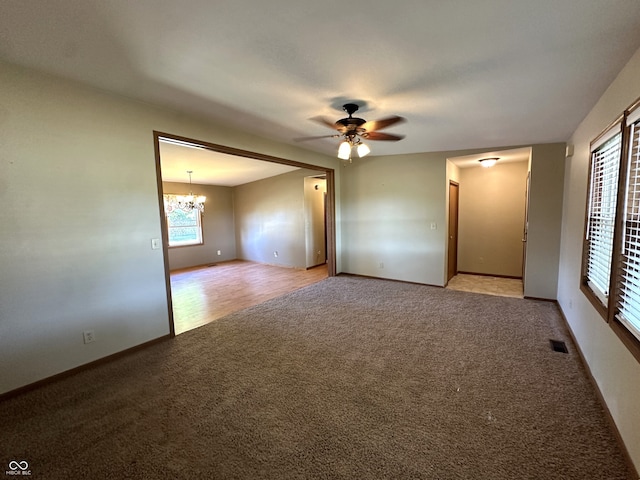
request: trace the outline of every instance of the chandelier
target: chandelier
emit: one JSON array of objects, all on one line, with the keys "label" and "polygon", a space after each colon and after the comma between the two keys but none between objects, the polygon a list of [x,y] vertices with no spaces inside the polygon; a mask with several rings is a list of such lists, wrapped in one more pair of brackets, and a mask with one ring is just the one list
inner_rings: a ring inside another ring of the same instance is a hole
[{"label": "chandelier", "polygon": [[204,212],[204,203],[206,200],[206,196],[198,195],[194,195],[192,192],[192,183],[191,176],[194,171],[188,170],[189,177],[190,193],[187,195],[171,195],[165,196],[165,202],[167,207],[170,207],[169,210],[175,208],[188,212],[196,209],[200,211],[201,213]]}]

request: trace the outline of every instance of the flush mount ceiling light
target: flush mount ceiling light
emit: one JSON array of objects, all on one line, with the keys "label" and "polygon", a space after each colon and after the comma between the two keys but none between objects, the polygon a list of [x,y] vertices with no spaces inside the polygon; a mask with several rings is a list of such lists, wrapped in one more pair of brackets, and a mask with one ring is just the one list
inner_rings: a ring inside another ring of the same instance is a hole
[{"label": "flush mount ceiling light", "polygon": [[192,191],[191,174],[194,172],[190,170],[186,172],[189,174],[189,179],[190,193],[187,195],[165,195],[166,208],[167,207],[180,209],[186,212],[196,209],[203,213],[204,209],[204,204],[206,200],[206,196],[198,195],[194,195]]},{"label": "flush mount ceiling light", "polygon": [[495,165],[496,163],[499,159],[499,157],[491,157],[493,158],[488,158],[480,159],[479,161],[482,167],[489,168]]}]

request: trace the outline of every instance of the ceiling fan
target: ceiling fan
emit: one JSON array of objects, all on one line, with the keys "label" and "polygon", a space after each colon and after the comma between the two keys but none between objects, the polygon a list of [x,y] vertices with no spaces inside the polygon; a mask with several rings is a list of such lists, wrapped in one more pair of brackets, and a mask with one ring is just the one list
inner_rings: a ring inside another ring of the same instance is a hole
[{"label": "ceiling fan", "polygon": [[398,135],[379,132],[381,130],[405,121],[404,117],[396,116],[391,116],[383,119],[371,121],[367,121],[361,118],[352,116],[359,108],[358,104],[352,103],[343,104],[343,109],[349,116],[338,120],[335,123],[323,117],[314,117],[313,120],[340,132],[334,135],[330,135],[311,137],[305,137],[298,140],[308,140],[322,138],[332,138],[343,137],[343,141],[339,144],[338,157],[344,160],[351,160],[351,151],[355,147],[359,157],[363,157],[369,153],[371,149],[361,140],[364,139],[378,141],[397,141],[403,139],[405,135]]}]

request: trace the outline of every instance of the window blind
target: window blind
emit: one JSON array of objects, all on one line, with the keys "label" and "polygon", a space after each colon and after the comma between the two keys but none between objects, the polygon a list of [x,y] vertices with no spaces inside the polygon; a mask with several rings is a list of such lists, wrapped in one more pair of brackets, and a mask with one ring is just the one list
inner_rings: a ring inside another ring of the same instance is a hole
[{"label": "window blind", "polygon": [[624,216],[620,273],[617,303],[618,311],[617,318],[640,340],[640,121],[630,125],[629,148]]},{"label": "window blind", "polygon": [[621,151],[621,132],[619,132],[600,144],[592,152],[586,240],[587,244],[586,255],[586,267],[585,271],[587,283],[591,289],[606,307],[608,301],[615,222],[618,179]]}]

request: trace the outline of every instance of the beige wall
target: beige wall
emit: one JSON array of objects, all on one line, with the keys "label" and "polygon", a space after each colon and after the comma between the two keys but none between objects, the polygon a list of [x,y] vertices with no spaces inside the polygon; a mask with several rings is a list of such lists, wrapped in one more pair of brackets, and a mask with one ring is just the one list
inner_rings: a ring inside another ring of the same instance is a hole
[{"label": "beige wall", "polygon": [[522,239],[524,225],[526,180],[528,169],[528,162],[498,163],[489,169],[478,166],[460,169],[459,210],[458,271],[465,272],[520,277],[522,273],[523,246]]},{"label": "beige wall", "polygon": [[[373,157],[355,160],[342,170],[341,213],[343,272],[444,286],[446,282],[447,253],[448,191],[448,180],[460,180],[461,170],[446,159],[497,150],[470,150]],[[562,144],[532,146],[540,151],[535,166],[539,180],[536,187],[541,192],[532,198],[536,215],[535,225],[545,233],[534,237],[530,245],[529,261],[538,266],[531,271],[532,296],[543,298],[555,298],[559,244],[560,216],[562,200],[562,174],[557,174],[558,150]],[[522,146],[503,146],[501,151]]]},{"label": "beige wall", "polygon": [[[194,185],[191,190],[189,184],[181,183],[163,182],[163,193],[170,194],[187,194],[192,190],[196,194],[207,196],[204,213],[202,217],[203,237],[203,245],[188,246],[169,248],[169,265],[171,270],[209,264],[221,261],[232,260],[236,258],[236,246],[233,199],[233,187],[206,185]],[[219,250],[221,255],[216,255]]]},{"label": "beige wall", "polygon": [[326,260],[325,229],[325,207],[326,179],[310,177],[304,177],[304,184],[305,231],[306,253],[306,268],[324,264]]},{"label": "beige wall", "polygon": [[[0,157],[0,224],[13,227],[0,229],[0,394],[168,334],[169,326],[163,251],[151,249],[151,239],[161,239],[161,220],[153,139],[154,130],[335,169],[339,207],[340,165],[335,158],[255,137],[240,131],[134,101],[31,70],[0,62],[0,143],[2,150]],[[81,339],[83,330],[94,330],[96,342],[85,345]],[[338,244],[338,269],[341,262]]]},{"label": "beige wall", "polygon": [[557,283],[559,263],[563,200],[565,143],[532,145],[530,168],[531,175],[530,194],[528,213],[528,224],[527,247],[524,284],[524,294],[528,297],[556,300],[557,296]]},{"label": "beige wall", "polygon": [[623,112],[640,94],[640,50],[638,50],[574,133],[569,142],[574,145],[574,155],[564,162],[564,199],[562,217],[562,234],[559,264],[558,289],[558,301],[615,422],[636,467],[640,470],[640,365],[589,302],[579,288],[584,227],[590,142]]},{"label": "beige wall", "polygon": [[[326,257],[324,204],[327,180],[305,176],[314,171],[299,170],[290,173],[235,187],[226,187],[207,185],[194,185],[194,193],[206,195],[205,213],[202,218],[204,245],[169,248],[169,262],[171,270],[202,265],[239,258],[275,265],[299,268],[307,268],[325,263]],[[190,184],[163,182],[164,193],[188,193]],[[237,206],[239,242],[236,242],[236,202]],[[304,247],[305,261],[301,263],[301,247]],[[301,236],[301,220],[304,226],[304,232]],[[273,256],[273,251],[278,251],[278,257]]]},{"label": "beige wall", "polygon": [[[446,155],[425,153],[421,154],[371,157],[354,160],[343,169],[342,212],[343,271],[350,273],[437,285],[443,285],[445,259],[446,231],[446,187],[444,181],[446,174]],[[431,230],[432,222],[436,228]]]},{"label": "beige wall", "polygon": [[237,252],[238,258],[269,264],[295,268],[306,268],[306,246],[304,177],[318,173],[319,172],[303,169],[295,171],[235,187],[234,194]]}]

